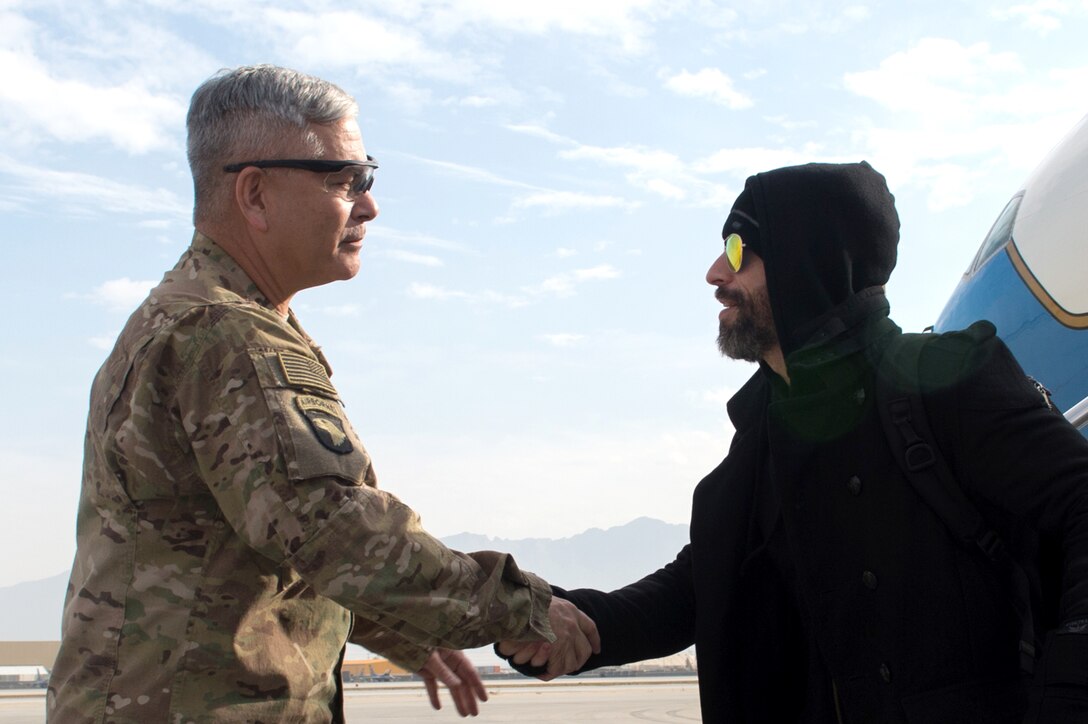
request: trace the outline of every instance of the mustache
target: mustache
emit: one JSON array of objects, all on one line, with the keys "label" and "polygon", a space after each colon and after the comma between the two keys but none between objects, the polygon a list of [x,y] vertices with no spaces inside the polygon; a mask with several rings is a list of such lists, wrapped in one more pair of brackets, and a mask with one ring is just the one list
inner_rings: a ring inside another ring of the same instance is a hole
[{"label": "mustache", "polygon": [[744,304],[744,297],[739,292],[735,292],[722,287],[717,287],[714,293],[715,298],[720,302],[729,306],[738,306]]}]

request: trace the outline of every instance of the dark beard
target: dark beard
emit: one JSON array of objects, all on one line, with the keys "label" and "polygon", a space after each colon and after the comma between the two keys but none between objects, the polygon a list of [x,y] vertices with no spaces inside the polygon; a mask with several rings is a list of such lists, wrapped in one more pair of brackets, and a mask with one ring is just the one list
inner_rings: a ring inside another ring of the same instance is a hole
[{"label": "dark beard", "polygon": [[716,295],[719,300],[727,302],[736,309],[733,320],[728,323],[724,320],[720,323],[717,341],[719,349],[723,355],[734,359],[755,362],[761,361],[767,352],[777,345],[778,341],[768,297],[765,291],[754,298],[742,298],[734,295],[724,294],[720,287]]}]

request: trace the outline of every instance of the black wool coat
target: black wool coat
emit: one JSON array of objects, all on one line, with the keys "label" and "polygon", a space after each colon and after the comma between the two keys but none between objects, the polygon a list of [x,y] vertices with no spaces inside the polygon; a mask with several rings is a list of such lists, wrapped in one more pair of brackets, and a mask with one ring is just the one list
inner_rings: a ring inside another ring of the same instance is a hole
[{"label": "black wool coat", "polygon": [[[1088,442],[1046,403],[987,323],[930,338],[915,368],[885,351],[898,346],[883,289],[895,264],[900,227],[892,196],[883,177],[865,164],[807,164],[751,176],[725,224],[763,263],[768,301],[789,377],[789,387],[764,367],[727,404],[736,431],[727,456],[694,491],[689,544],[663,569],[617,591],[559,590],[594,619],[602,636],[603,652],[587,661],[586,669],[662,656],[696,645],[704,722],[729,724],[810,722],[962,724],[1013,721],[1088,722],[1088,635],[1074,632],[1088,627]],[[876,404],[878,378],[917,375],[933,434],[960,487],[1019,559],[1030,577],[1037,639],[1047,639],[1037,666],[1040,695],[1031,700],[1020,664],[1020,629],[1007,574],[957,540],[914,490],[890,452]],[[751,299],[741,298],[738,313],[751,314]]]},{"label": "black wool coat", "polygon": [[[657,657],[696,645],[704,722],[925,722],[1020,722],[1028,713],[1028,680],[1019,663],[1020,631],[1007,575],[986,558],[957,541],[906,480],[888,447],[875,405],[875,378],[883,349],[899,331],[886,317],[882,294],[872,292],[852,301],[854,321],[831,340],[791,357],[791,390],[774,389],[773,378],[761,370],[727,405],[736,430],[727,458],[699,483],[694,494],[689,544],[663,569],[615,592],[556,589],[595,620],[604,648],[584,669]],[[1022,562],[1032,578],[1039,638],[1059,623],[1088,617],[1088,442],[1049,406],[985,322],[960,333],[932,337],[920,365],[931,389],[923,397],[936,438],[963,489]],[[1038,721],[1088,721],[1088,710],[1074,700],[1088,697],[1088,636],[1067,637],[1061,658],[1070,660],[1080,687],[1054,678],[1047,700],[1032,703],[1035,717],[1043,704],[1056,707]],[[782,570],[754,530],[753,512],[759,484],[773,486],[777,535],[793,566]],[[1040,668],[1054,670],[1045,653]]]}]

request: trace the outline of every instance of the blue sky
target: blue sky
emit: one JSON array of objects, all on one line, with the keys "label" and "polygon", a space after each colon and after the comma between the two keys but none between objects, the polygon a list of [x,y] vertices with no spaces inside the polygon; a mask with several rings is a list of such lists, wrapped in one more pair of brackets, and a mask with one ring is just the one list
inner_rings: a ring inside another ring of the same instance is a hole
[{"label": "blue sky", "polygon": [[692,0],[300,2],[0,0],[0,256],[9,302],[0,378],[8,412],[0,421],[0,464],[5,492],[0,514],[0,586],[55,574],[70,564],[88,386],[128,314],[190,242],[191,186],[184,154],[184,113],[194,87],[220,67],[263,62],[290,66],[334,80],[359,100],[364,141],[382,165],[373,191],[383,211],[367,236],[357,279],[298,294],[293,305],[306,328],[325,347],[353,423],[373,455],[382,484],[416,508],[435,535],[468,531],[506,537],[560,537],[645,516],[685,522],[693,486],[725,453],[731,432],[723,404],[753,368],[721,359],[714,348],[718,307],[703,276],[720,249],[720,224],[747,174],[791,163],[867,159],[887,176],[904,223],[899,266],[889,289],[895,319],[912,331],[932,323],[995,216],[1040,159],[1088,109],[1088,46],[1083,41],[1088,2],[720,3]]}]

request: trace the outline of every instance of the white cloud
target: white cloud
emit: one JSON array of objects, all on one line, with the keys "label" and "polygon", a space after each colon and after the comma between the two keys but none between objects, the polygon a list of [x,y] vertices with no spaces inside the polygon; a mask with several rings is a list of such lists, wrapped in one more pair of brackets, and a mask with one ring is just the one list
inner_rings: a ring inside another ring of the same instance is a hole
[{"label": "white cloud", "polygon": [[640,206],[639,202],[631,201],[618,196],[589,194],[570,191],[543,191],[518,197],[513,202],[514,208],[537,208],[542,207],[554,212],[572,209],[619,208],[630,210]]},{"label": "white cloud", "polygon": [[511,206],[515,209],[542,208],[554,213],[574,209],[611,208],[620,208],[629,210],[639,207],[639,203],[615,196],[594,194],[565,190],[555,190],[506,178],[480,168],[449,162],[410,156],[415,160],[435,167],[466,179],[510,188],[523,189],[531,192],[514,198]]},{"label": "white cloud", "polygon": [[663,179],[651,178],[644,183],[647,189],[663,197],[679,201],[685,199],[688,195],[686,190],[677,185]]},{"label": "white cloud", "polygon": [[1038,0],[1032,3],[1014,5],[1006,8],[996,8],[991,11],[993,16],[1000,20],[1019,20],[1023,27],[1037,32],[1041,35],[1045,35],[1062,27],[1061,16],[1067,15],[1071,9],[1071,4],[1062,0]]},{"label": "white cloud", "polygon": [[406,292],[409,297],[421,300],[452,301],[462,301],[475,304],[495,304],[513,308],[525,306],[538,299],[550,297],[555,298],[569,297],[575,294],[578,286],[588,282],[618,278],[622,272],[608,264],[603,264],[595,267],[578,269],[551,276],[536,284],[524,286],[519,290],[520,294],[507,294],[491,290],[475,291],[455,290],[427,283],[417,282],[410,284]]},{"label": "white cloud", "polygon": [[6,198],[0,198],[0,211],[5,212],[13,212],[23,210],[25,209],[27,199],[23,198],[18,199],[10,197]]},{"label": "white cloud", "polygon": [[930,191],[927,201],[928,208],[937,211],[967,205],[974,197],[975,190],[982,175],[978,170],[973,171],[961,165],[953,164],[936,164],[917,171],[918,178],[929,187]]},{"label": "white cloud", "polygon": [[621,147],[604,147],[578,144],[575,148],[559,152],[561,158],[576,160],[592,160],[608,165],[640,169],[651,167],[656,171],[663,169],[676,168],[680,166],[680,159],[671,152],[639,146]]},{"label": "white cloud", "polygon": [[458,104],[463,106],[479,108],[497,105],[498,100],[492,97],[477,95],[471,95],[458,99]]},{"label": "white cloud", "polygon": [[798,149],[785,148],[744,147],[720,149],[709,156],[692,163],[692,169],[700,173],[713,174],[729,173],[744,176],[766,169],[809,162],[817,158],[823,161],[856,161],[858,158],[837,158],[826,156],[818,144],[808,144]]},{"label": "white cloud", "polygon": [[994,91],[1001,92],[1010,87],[1011,81],[1022,74],[1025,68],[1014,52],[992,52],[988,43],[982,42],[967,46],[942,38],[924,38],[909,50],[896,53],[883,60],[875,70],[844,74],[844,84],[849,91],[872,99],[890,110],[932,114],[944,123],[957,119],[969,118],[989,110],[1008,112],[1015,109],[989,107],[988,99]]},{"label": "white cloud", "polygon": [[640,146],[605,147],[579,144],[568,139],[561,140],[575,147],[560,151],[560,157],[571,160],[588,160],[607,165],[630,169],[624,178],[630,185],[641,190],[649,191],[661,197],[678,201],[682,201],[693,195],[706,195],[698,190],[704,183],[689,174],[684,163],[674,154],[667,151]]},{"label": "white cloud", "polygon": [[88,338],[87,341],[91,346],[97,349],[105,351],[111,351],[117,340],[117,334],[110,336],[105,335]]},{"label": "white cloud", "polygon": [[886,123],[859,123],[852,134],[853,145],[902,186],[913,185],[926,189],[930,209],[945,209],[970,203],[993,169],[1007,167],[1029,170],[1053,143],[1083,114],[1083,89],[1088,81],[1088,68],[1052,69],[1045,74],[1032,74],[1015,53],[992,51],[986,42],[965,46],[948,39],[925,38],[907,50],[888,56],[876,69],[844,75],[844,86],[850,91],[875,101],[889,113]]},{"label": "white cloud", "polygon": [[126,277],[109,280],[94,288],[91,293],[83,297],[92,302],[103,305],[115,310],[129,310],[134,308],[146,298],[149,291],[158,283],[154,280],[133,280]]},{"label": "white cloud", "polygon": [[414,282],[408,287],[407,294],[413,298],[420,299],[448,300],[451,299],[470,299],[472,295],[466,292],[450,290],[430,284]]},{"label": "white cloud", "polygon": [[541,138],[557,145],[575,145],[574,141],[541,126],[530,124],[508,124],[504,127],[511,131]]},{"label": "white cloud", "polygon": [[546,334],[538,335],[539,339],[543,340],[556,347],[569,347],[584,339],[586,335],[570,333],[557,333],[553,334]]},{"label": "white cloud", "polygon": [[35,138],[43,134],[67,143],[104,140],[129,153],[140,154],[153,150],[170,149],[180,146],[177,135],[184,126],[186,106],[178,97],[151,91],[142,81],[132,79],[114,84],[95,85],[81,80],[58,77],[31,54],[0,49],[0,64],[5,80],[0,86],[0,117],[7,135],[18,134],[23,138]]},{"label": "white cloud", "polygon": [[439,267],[444,265],[443,261],[437,257],[418,253],[395,249],[375,251],[373,255],[413,264],[431,267]]},{"label": "white cloud", "polygon": [[724,410],[728,401],[735,395],[737,390],[731,387],[721,387],[710,390],[707,390],[702,393],[700,398],[703,403],[709,404],[716,408]]},{"label": "white cloud", "polygon": [[384,225],[380,221],[368,226],[368,237],[369,243],[391,241],[399,244],[421,246],[463,253],[469,253],[473,251],[463,243],[414,231],[404,231]]},{"label": "white cloud", "polygon": [[621,276],[620,271],[608,264],[603,264],[595,267],[575,270],[573,273],[574,277],[579,281],[595,279],[612,279]]},{"label": "white cloud", "polygon": [[868,19],[871,15],[871,13],[868,7],[863,5],[853,5],[844,9],[843,14],[846,18],[852,21],[860,21]]},{"label": "white cloud", "polygon": [[771,4],[760,6],[753,15],[753,19],[760,16],[765,19],[769,19],[773,23],[769,30],[761,30],[751,24],[730,28],[727,36],[741,39],[751,42],[769,35],[779,40],[776,36],[787,35],[799,36],[812,34],[822,36],[839,35],[851,31],[858,25],[870,19],[872,14],[868,6],[859,4],[850,5],[840,8],[833,4],[829,7],[822,3],[799,3],[788,6],[787,12],[783,12],[784,6]]},{"label": "white cloud", "polygon": [[595,267],[575,270],[559,274],[549,277],[538,284],[523,288],[525,292],[533,296],[547,296],[566,297],[574,294],[577,286],[588,281],[613,279],[621,276],[621,271],[608,264],[603,264]]},{"label": "white cloud", "polygon": [[[364,69],[377,75],[395,68],[451,82],[463,83],[471,80],[478,69],[470,58],[439,51],[412,27],[383,21],[373,13],[346,10],[322,12],[267,9],[255,16],[266,24],[269,36],[279,42],[289,39],[288,53],[300,67],[315,67]],[[345,38],[363,39],[345,46]]]},{"label": "white cloud", "polygon": [[488,290],[477,292],[468,292],[460,290],[451,290],[431,284],[415,282],[409,285],[406,293],[412,298],[422,300],[448,301],[456,300],[474,303],[497,304],[513,308],[524,306],[528,303],[525,299]]},{"label": "white cloud", "polygon": [[58,189],[78,190],[78,193],[59,194],[59,202],[65,209],[98,215],[105,212],[167,216],[177,220],[187,220],[191,209],[172,192],[161,188],[156,189],[122,183],[105,177],[74,171],[62,171],[23,164],[0,155],[0,173],[13,177],[16,188],[21,192],[30,192],[47,200],[52,204],[58,203]]},{"label": "white cloud", "polygon": [[625,179],[627,183],[643,192],[648,191],[662,198],[678,201],[689,201],[695,206],[717,207],[730,195],[730,191],[716,184],[697,177],[694,173],[704,173],[708,170],[687,164],[672,152],[637,145],[606,147],[583,144],[536,125],[511,125],[507,129],[541,138],[556,145],[567,146],[558,154],[562,159],[591,161],[604,165],[628,169]]},{"label": "white cloud", "polygon": [[448,0],[427,5],[429,21],[447,33],[454,33],[463,25],[481,25],[519,33],[541,35],[554,31],[612,39],[618,42],[624,50],[634,53],[644,50],[648,37],[653,33],[653,20],[669,13],[672,3],[662,0],[557,0],[546,2],[511,2],[507,0]]},{"label": "white cloud", "polygon": [[547,189],[527,183],[506,178],[487,170],[467,165],[404,154],[408,158],[424,164],[432,166],[453,175],[470,180],[494,185],[539,191],[546,191]]},{"label": "white cloud", "polygon": [[390,82],[383,85],[383,89],[403,110],[413,113],[419,113],[431,103],[433,96],[431,90],[408,82]]},{"label": "white cloud", "polygon": [[561,247],[556,250],[556,255],[560,258],[568,258],[574,256],[578,254],[577,250]]},{"label": "white cloud", "polygon": [[787,131],[793,131],[803,129],[813,128],[818,125],[816,121],[810,119],[798,121],[791,118],[785,115],[777,115],[775,116],[764,116],[763,120]]},{"label": "white cloud", "polygon": [[338,317],[351,317],[358,316],[361,310],[361,305],[349,303],[348,304],[324,306],[320,308],[320,312],[329,316]]},{"label": "white cloud", "polygon": [[699,98],[705,98],[734,110],[742,110],[752,106],[753,102],[750,97],[736,90],[730,77],[717,68],[705,68],[695,73],[689,73],[686,69],[679,73],[668,78],[665,83],[666,88],[680,95]]}]

